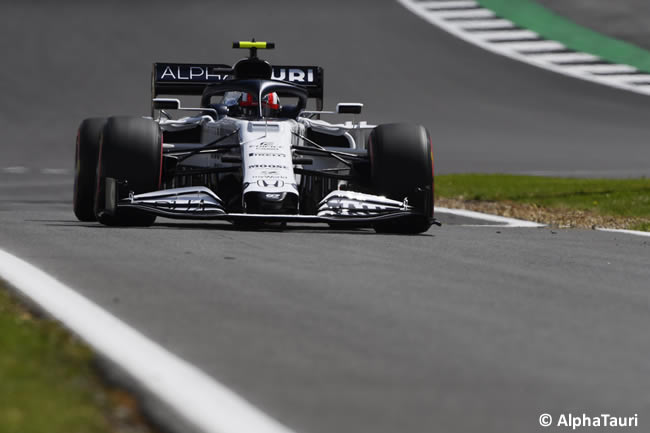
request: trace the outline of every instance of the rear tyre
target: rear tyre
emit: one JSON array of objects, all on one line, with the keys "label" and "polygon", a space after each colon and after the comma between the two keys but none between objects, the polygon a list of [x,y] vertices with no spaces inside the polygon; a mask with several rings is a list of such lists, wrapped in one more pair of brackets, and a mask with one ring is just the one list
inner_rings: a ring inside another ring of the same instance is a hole
[{"label": "rear tyre", "polygon": [[148,226],[154,223],[156,216],[132,209],[116,209],[112,214],[106,210],[106,193],[105,188],[106,178],[113,178],[121,185],[118,190],[128,191],[137,194],[154,191],[160,189],[162,162],[162,134],[158,124],[151,119],[131,117],[110,117],[104,128],[100,147],[97,171],[97,193],[95,199],[95,213],[97,220],[103,224],[111,226]]},{"label": "rear tyre", "polygon": [[375,223],[374,228],[379,233],[393,233],[414,234],[426,232],[431,226],[433,222],[433,157],[430,137],[428,132],[423,126],[397,123],[380,125],[371,132],[368,145],[370,158],[372,187],[375,193],[399,201],[408,199],[408,204],[416,209],[414,214],[397,220]]},{"label": "rear tyre", "polygon": [[77,133],[75,157],[75,170],[73,196],[73,210],[78,220],[86,222],[95,221],[94,205],[96,185],[96,174],[101,135],[104,126],[106,122],[106,118],[88,118],[83,121],[80,126]]}]

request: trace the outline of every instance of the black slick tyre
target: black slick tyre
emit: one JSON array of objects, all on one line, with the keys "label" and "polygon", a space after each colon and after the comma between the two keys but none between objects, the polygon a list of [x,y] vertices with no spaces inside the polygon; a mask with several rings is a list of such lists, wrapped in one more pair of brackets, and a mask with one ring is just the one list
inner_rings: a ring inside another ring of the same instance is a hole
[{"label": "black slick tyre", "polygon": [[407,199],[409,205],[414,207],[414,214],[399,219],[375,223],[374,228],[378,233],[393,233],[414,234],[426,232],[431,226],[433,222],[433,182],[434,178],[433,169],[433,159],[430,135],[424,126],[400,123],[379,125],[370,133],[368,145],[371,169],[371,182],[374,193],[399,201]]},{"label": "black slick tyre", "polygon": [[162,164],[162,134],[158,124],[151,119],[136,117],[110,117],[104,127],[99,154],[97,172],[97,191],[95,199],[95,213],[97,220],[103,224],[111,226],[148,226],[154,223],[156,216],[133,209],[116,209],[113,213],[106,210],[106,179],[111,178],[116,180],[120,186],[117,190],[132,192],[136,194],[155,191],[160,188]]},{"label": "black slick tyre", "polygon": [[94,211],[94,207],[96,184],[96,173],[101,134],[104,126],[106,122],[106,118],[88,118],[83,121],[80,126],[77,133],[75,156],[75,170],[73,196],[73,207],[74,213],[79,221],[90,222],[96,220]]}]

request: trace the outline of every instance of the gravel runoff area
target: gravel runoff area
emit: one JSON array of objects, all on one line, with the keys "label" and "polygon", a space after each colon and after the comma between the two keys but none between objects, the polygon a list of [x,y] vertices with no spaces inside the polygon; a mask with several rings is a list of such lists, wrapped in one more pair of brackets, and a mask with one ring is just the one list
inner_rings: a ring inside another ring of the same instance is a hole
[{"label": "gravel runoff area", "polygon": [[541,4],[561,15],[568,18],[581,25],[609,36],[629,42],[646,49],[650,49],[650,2],[646,0],[536,0]]},{"label": "gravel runoff area", "polygon": [[497,202],[439,198],[435,200],[437,206],[475,211],[536,222],[559,228],[581,228],[592,229],[599,228],[622,229],[633,229],[640,225],[650,223],[650,218],[603,216],[587,211],[571,209],[551,208],[541,207],[534,204],[517,203],[510,201],[501,201]]}]

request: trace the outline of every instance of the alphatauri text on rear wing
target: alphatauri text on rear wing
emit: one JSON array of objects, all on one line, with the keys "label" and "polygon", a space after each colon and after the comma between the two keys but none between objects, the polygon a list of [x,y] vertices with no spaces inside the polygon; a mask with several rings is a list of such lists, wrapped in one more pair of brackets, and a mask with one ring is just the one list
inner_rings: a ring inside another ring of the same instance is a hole
[{"label": "alphatauri text on rear wing", "polygon": [[[207,85],[224,81],[232,75],[233,71],[231,66],[223,64],[154,63],[152,73],[152,99],[160,95],[201,95]],[[323,95],[323,68],[316,66],[295,66],[273,65],[272,80],[285,81],[305,87],[308,91],[309,97],[317,99],[317,105],[322,107]]]}]

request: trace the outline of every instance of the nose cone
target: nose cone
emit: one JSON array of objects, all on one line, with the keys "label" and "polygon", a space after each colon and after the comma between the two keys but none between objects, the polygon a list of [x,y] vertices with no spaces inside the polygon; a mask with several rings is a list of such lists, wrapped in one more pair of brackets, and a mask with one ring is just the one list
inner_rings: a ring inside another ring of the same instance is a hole
[{"label": "nose cone", "polygon": [[246,213],[253,214],[281,214],[285,215],[298,213],[298,195],[290,192],[249,192],[244,195],[244,200],[246,208]]}]

